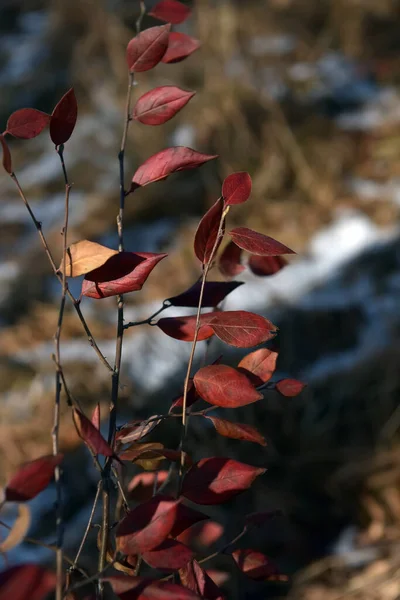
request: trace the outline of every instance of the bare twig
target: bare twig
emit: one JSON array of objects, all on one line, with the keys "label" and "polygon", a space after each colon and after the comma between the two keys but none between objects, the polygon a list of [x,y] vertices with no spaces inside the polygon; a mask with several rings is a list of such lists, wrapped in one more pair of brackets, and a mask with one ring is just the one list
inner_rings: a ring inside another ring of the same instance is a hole
[{"label": "bare twig", "polygon": [[152,325],[153,323],[152,322],[155,317],[159,315],[162,311],[166,310],[169,306],[170,305],[163,304],[158,310],[149,317],[146,319],[140,321],[134,322],[130,322],[124,325],[124,329],[126,329],[137,326],[141,325],[146,324]]},{"label": "bare twig", "polygon": [[96,508],[102,487],[102,483],[101,479],[98,483],[97,490],[90,515],[86,529],[78,550],[70,570],[71,571],[75,570],[87,538],[91,528]]}]

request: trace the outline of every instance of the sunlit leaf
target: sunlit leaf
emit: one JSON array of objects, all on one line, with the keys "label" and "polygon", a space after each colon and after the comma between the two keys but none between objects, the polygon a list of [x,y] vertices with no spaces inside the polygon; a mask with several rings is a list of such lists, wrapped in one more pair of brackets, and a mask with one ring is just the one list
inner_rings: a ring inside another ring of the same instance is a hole
[{"label": "sunlit leaf", "polygon": [[[157,326],[167,335],[175,339],[188,342],[193,341],[195,333],[197,320],[196,315],[189,316],[162,318],[157,322]],[[198,341],[202,341],[211,337],[214,335],[214,330],[208,324],[208,322],[214,313],[202,314],[200,320],[200,327],[198,337]]]},{"label": "sunlit leaf", "polygon": [[109,457],[113,456],[113,451],[101,434],[99,430],[93,424],[82,412],[75,408],[73,408],[73,420],[78,434],[95,455],[100,454]]},{"label": "sunlit leaf", "polygon": [[201,45],[200,41],[184,33],[174,31],[170,33],[168,47],[162,59],[162,63],[176,63],[185,59],[199,49]]},{"label": "sunlit leaf", "polygon": [[55,468],[63,461],[63,454],[58,454],[54,456],[50,455],[44,456],[32,461],[28,462],[21,466],[17,472],[8,483],[5,490],[5,497],[6,501],[11,501],[22,502],[30,500],[35,497],[48,486],[53,477]]},{"label": "sunlit leaf", "polygon": [[208,321],[208,324],[220,340],[232,346],[246,348],[258,345],[271,339],[275,336],[277,329],[269,320],[259,315],[245,311],[224,311],[216,314]]},{"label": "sunlit leaf", "polygon": [[246,376],[232,367],[225,365],[212,365],[201,368],[195,375],[194,381],[197,392],[204,400],[213,405],[228,408],[235,408],[255,402],[262,399],[263,395],[258,391],[255,388]]},{"label": "sunlit leaf", "polygon": [[[75,277],[86,274],[103,265],[109,258],[118,253],[117,251],[93,242],[87,240],[83,240],[70,245],[67,251],[66,264],[65,266],[66,276],[71,277]],[[64,271],[64,261],[62,260],[59,270],[62,274]]]},{"label": "sunlit leaf", "polygon": [[179,571],[181,582],[189,589],[196,593],[202,598],[207,598],[207,600],[225,600],[225,597],[218,587],[196,560],[193,560],[184,568]]},{"label": "sunlit leaf", "polygon": [[284,254],[294,254],[294,251],[293,251],[284,245],[270,237],[252,230],[245,227],[240,227],[230,231],[229,234],[236,245],[252,254],[263,256],[276,256]]},{"label": "sunlit leaf", "polygon": [[246,202],[250,196],[252,188],[252,181],[250,175],[246,172],[238,172],[229,176],[224,180],[222,188],[222,194],[224,199],[225,205],[231,205],[240,204]]},{"label": "sunlit leaf", "polygon": [[182,543],[172,539],[167,539],[159,546],[153,550],[142,554],[143,560],[151,567],[165,571],[175,571],[184,567],[193,557],[193,551]]},{"label": "sunlit leaf", "polygon": [[232,555],[233,559],[241,571],[250,578],[259,581],[277,581],[284,582],[288,581],[288,577],[281,574],[276,566],[263,553],[249,549],[241,549],[233,551]]},{"label": "sunlit leaf", "polygon": [[[28,531],[31,523],[31,515],[29,507],[25,504],[19,502],[18,507],[18,515],[13,524],[7,536],[0,544],[0,553],[4,553],[9,551],[22,542]],[[1,595],[1,588],[0,590],[0,597]]]},{"label": "sunlit leaf", "polygon": [[130,72],[142,72],[147,71],[155,67],[162,59],[168,47],[169,41],[169,35],[171,24],[149,28],[141,32],[128,43],[126,54],[126,58]]},{"label": "sunlit leaf", "polygon": [[224,437],[245,441],[254,442],[262,446],[266,446],[267,443],[264,437],[253,427],[247,424],[235,423],[227,420],[209,416],[205,417],[212,422],[217,432]]},{"label": "sunlit leaf", "polygon": [[292,379],[282,379],[276,383],[276,389],[283,395],[287,397],[294,397],[300,394],[306,386],[306,384],[298,380]]},{"label": "sunlit leaf", "polygon": [[255,386],[260,386],[269,381],[271,378],[276,368],[276,364],[278,356],[278,353],[266,348],[261,348],[245,356],[240,362],[237,369],[245,373]]},{"label": "sunlit leaf", "polygon": [[138,121],[147,125],[157,126],[165,123],[174,117],[191,99],[196,93],[183,90],[175,86],[162,86],[151,90],[139,98],[133,110],[133,117]]}]

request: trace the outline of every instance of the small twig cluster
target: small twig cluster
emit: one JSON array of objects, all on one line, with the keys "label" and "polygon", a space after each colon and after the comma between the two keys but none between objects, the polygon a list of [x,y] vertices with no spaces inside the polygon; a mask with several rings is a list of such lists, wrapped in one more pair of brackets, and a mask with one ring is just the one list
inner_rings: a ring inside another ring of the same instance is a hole
[{"label": "small twig cluster", "polygon": [[[56,574],[32,564],[9,568],[0,577],[0,593],[12,587],[14,600],[31,597],[33,593],[38,600],[55,588],[56,600],[79,598],[80,588],[90,589],[91,597],[102,599],[109,584],[115,595],[126,600],[156,598],[217,600],[225,597],[221,589],[202,565],[216,556],[228,554],[242,573],[257,581],[281,581],[285,579],[266,556],[254,550],[237,548],[237,542],[253,527],[260,526],[274,515],[268,512],[246,515],[241,533],[208,556],[198,556],[189,544],[188,530],[196,524],[207,524],[208,515],[188,505],[221,505],[248,488],[266,470],[220,456],[193,460],[186,448],[189,417],[208,421],[221,436],[266,446],[264,436],[254,427],[208,414],[216,409],[237,408],[263,399],[262,388],[273,387],[286,396],[295,396],[304,388],[301,382],[286,379],[271,384],[278,354],[265,346],[246,355],[236,368],[222,364],[220,359],[192,373],[197,343],[215,336],[230,346],[249,348],[268,342],[276,335],[276,327],[263,316],[244,311],[223,311],[218,305],[242,283],[232,279],[245,269],[241,255],[248,252],[247,266],[258,276],[272,275],[287,265],[283,256],[294,252],[270,237],[241,226],[228,232],[231,239],[218,258],[218,252],[225,233],[230,209],[249,200],[252,182],[248,172],[233,173],[224,180],[220,197],[201,220],[194,238],[194,251],[201,267],[201,278],[188,290],[164,301],[159,310],[143,321],[124,323],[124,295],[141,290],[151,271],[168,255],[145,252],[129,252],[124,245],[124,210],[126,199],[145,186],[179,171],[196,168],[215,158],[186,147],[170,147],[148,158],[135,172],[128,188],[125,183],[125,148],[130,122],[157,127],[174,117],[195,95],[174,86],[156,87],[140,97],[132,108],[132,91],[136,76],[160,63],[170,64],[185,59],[200,46],[198,41],[183,33],[172,31],[170,26],[181,23],[191,14],[188,6],[176,0],[160,0],[149,14],[168,23],[140,31],[146,5],[141,1],[136,36],[127,44],[128,86],[122,140],[119,152],[120,198],[117,219],[118,251],[87,240],[67,245],[70,185],[64,159],[64,146],[72,135],[77,118],[77,102],[72,88],[61,98],[51,115],[32,109],[22,109],[12,114],[0,139],[3,149],[3,166],[12,178],[38,232],[53,272],[61,284],[60,307],[55,339],[54,359],[56,376],[52,456],[41,457],[21,467],[5,488],[5,502],[16,502],[21,506],[44,490],[55,475],[57,495],[56,508],[56,544],[50,545],[25,537],[28,525],[23,509],[2,548],[4,552],[23,540],[50,548],[56,552]],[[116,427],[124,330],[141,325],[155,326],[170,337],[192,344],[181,396],[173,400],[168,413]],[[14,171],[6,135],[31,140],[47,127],[59,156],[65,184],[65,206],[61,265],[57,268],[47,242]],[[100,477],[90,516],[75,558],[67,557],[63,551],[62,456],[59,451],[60,402],[62,389],[69,404],[76,430],[90,451]],[[66,299],[71,299],[90,344],[112,376],[107,439],[100,434],[100,406],[89,418],[70,392],[62,368],[61,337]],[[110,365],[96,343],[81,310],[81,298],[101,299],[116,296],[118,317],[114,366]],[[102,504],[102,518],[98,535],[98,572],[88,574],[79,564],[100,500]],[[180,445],[175,449],[165,448],[162,443],[142,440],[168,419],[181,420]],[[195,308],[195,315],[179,317],[158,317],[168,306]],[[80,298],[73,297],[67,279],[84,275]],[[145,470],[126,483],[124,464],[132,463]],[[225,281],[208,281],[209,273],[217,267]],[[139,576],[143,565],[154,568],[154,578]],[[192,411],[199,399],[210,405],[206,409]],[[137,489],[144,491],[144,500],[135,503]],[[171,463],[168,471],[159,469],[162,460]],[[113,501],[112,489],[118,489],[117,506]],[[120,514],[116,523],[113,514]]]}]

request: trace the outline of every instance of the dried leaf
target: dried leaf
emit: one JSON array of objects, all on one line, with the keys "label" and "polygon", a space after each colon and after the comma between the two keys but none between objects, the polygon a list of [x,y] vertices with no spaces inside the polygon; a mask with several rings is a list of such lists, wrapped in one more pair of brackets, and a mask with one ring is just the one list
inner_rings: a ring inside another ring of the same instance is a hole
[{"label": "dried leaf", "polygon": [[214,315],[208,322],[209,325],[220,340],[232,346],[246,348],[258,345],[271,339],[275,336],[277,329],[269,320],[259,315],[250,312],[242,311],[224,311]]},{"label": "dried leaf", "polygon": [[51,139],[56,146],[58,146],[65,143],[71,136],[76,124],[78,111],[77,102],[73,88],[71,88],[60,100],[54,109],[50,119],[50,135]]},{"label": "dried leaf", "polygon": [[55,468],[63,461],[63,454],[58,454],[54,456],[50,455],[44,456],[29,462],[21,466],[17,472],[8,483],[5,490],[5,501],[11,501],[22,502],[30,500],[35,497],[48,486],[53,477]]},{"label": "dried leaf", "polygon": [[254,442],[262,446],[266,446],[267,443],[264,437],[253,427],[247,424],[233,423],[227,420],[207,416],[206,418],[212,422],[217,432],[224,437],[240,440]]},{"label": "dried leaf", "polygon": [[141,290],[148,277],[157,264],[168,255],[162,254],[139,252],[140,253],[128,252],[121,252],[112,256],[100,267],[87,273],[82,284],[82,295],[96,299],[125,294],[132,292]]},{"label": "dried leaf", "polygon": [[173,572],[182,568],[193,558],[193,551],[182,543],[172,539],[167,539],[159,546],[153,550],[142,554],[143,559],[150,567],[169,572]]},{"label": "dried leaf", "polygon": [[73,407],[73,420],[78,434],[95,455],[99,454],[108,457],[115,456],[111,448],[103,437],[100,432],[86,416],[77,409]]},{"label": "dried leaf", "polygon": [[256,467],[239,462],[228,458],[220,457],[212,457],[203,459],[191,467],[184,477],[182,489],[182,495],[197,504],[208,505],[221,504],[226,502],[243,491],[249,488],[258,475],[265,473],[266,469]]},{"label": "dried leaf", "polygon": [[162,59],[168,47],[169,41],[169,36],[171,24],[149,28],[141,32],[128,43],[126,54],[126,58],[130,72],[142,72],[147,71],[155,67]]},{"label": "dried leaf", "polygon": [[142,421],[136,421],[127,424],[120,429],[116,434],[116,440],[121,444],[126,444],[132,442],[137,441],[148,435],[163,419],[156,419],[157,415],[152,415],[148,420]]},{"label": "dried leaf", "polygon": [[152,550],[160,545],[170,534],[177,520],[177,508],[180,502],[173,498],[162,495],[157,495],[147,502],[140,505],[128,513],[119,524],[116,532],[117,546],[118,550],[124,554],[131,555],[138,554]]},{"label": "dried leaf", "polygon": [[180,578],[183,585],[197,594],[202,598],[207,598],[207,600],[226,600],[219,588],[209,576],[202,568],[196,560],[192,560],[187,566],[179,571]]},{"label": "dried leaf", "polygon": [[195,94],[195,92],[189,92],[181,89],[175,86],[162,86],[151,90],[139,98],[133,110],[133,118],[143,124],[155,126],[163,124],[171,119],[188,103]]},{"label": "dried leaf", "polygon": [[224,200],[226,206],[230,205],[241,204],[247,201],[250,196],[252,188],[252,181],[250,175],[246,172],[238,172],[229,176],[224,180],[222,188],[222,193]]},{"label": "dried leaf", "polygon": [[5,140],[3,135],[0,134],[0,142],[2,146],[3,154],[3,158],[2,162],[4,168],[7,173],[12,174],[12,163],[11,154],[8,146]]},{"label": "dried leaf", "polygon": [[[90,272],[100,267],[111,257],[119,253],[115,250],[87,240],[83,240],[73,244],[67,249],[66,266],[66,277],[76,277]],[[64,273],[64,261],[62,261],[59,269],[60,273]]]},{"label": "dried leaf", "polygon": [[138,187],[142,187],[150,183],[164,179],[178,171],[194,169],[213,159],[217,158],[217,155],[207,155],[183,146],[178,146],[165,149],[152,156],[143,163],[137,170],[132,179],[131,191]]},{"label": "dried leaf", "polygon": [[244,227],[240,227],[230,231],[229,233],[236,245],[252,254],[263,256],[276,256],[284,254],[295,254],[295,252],[279,242],[265,235]]},{"label": "dried leaf", "polygon": [[251,255],[249,259],[248,265],[250,269],[255,275],[260,276],[270,276],[275,274],[284,268],[288,264],[286,260],[281,256],[265,256]]},{"label": "dried leaf", "polygon": [[0,573],[0,600],[42,600],[55,588],[56,582],[56,574],[37,564],[22,564],[6,569]]},{"label": "dried leaf", "polygon": [[235,243],[231,241],[224,249],[220,256],[218,265],[221,273],[226,277],[233,277],[239,274],[245,270],[245,266],[241,264],[241,260],[242,250]]},{"label": "dried leaf", "polygon": [[168,47],[162,59],[162,63],[176,63],[185,59],[199,49],[201,45],[200,41],[184,33],[174,31],[170,33]]},{"label": "dried leaf", "polygon": [[[232,292],[245,283],[243,282],[230,282],[206,281],[204,288],[202,303],[202,307],[215,307],[227,297]],[[184,292],[172,298],[168,298],[165,302],[173,306],[190,307],[197,307],[199,303],[200,293],[202,287],[201,282],[197,282],[190,288]]]},{"label": "dried leaf", "polygon": [[16,111],[10,116],[7,122],[7,128],[6,132],[15,137],[22,139],[31,139],[39,135],[48,124],[50,120],[50,115],[35,109],[29,108],[25,108]]},{"label": "dried leaf", "polygon": [[91,418],[91,421],[94,427],[98,430],[100,430],[100,425],[101,421],[100,416],[100,403],[97,403]]},{"label": "dried leaf", "polygon": [[194,381],[197,392],[205,401],[215,406],[219,406],[227,408],[235,408],[255,402],[262,399],[263,395],[257,391],[247,377],[232,367],[218,364],[220,365],[212,365],[201,368],[194,376]]},{"label": "dried leaf", "polygon": [[250,578],[259,581],[279,581],[284,582],[288,581],[288,577],[281,574],[275,565],[270,560],[270,559],[260,552],[249,549],[241,549],[233,551],[232,555],[234,560],[241,571]]},{"label": "dried leaf", "polygon": [[292,379],[284,379],[276,382],[276,389],[283,395],[287,397],[295,397],[301,393],[306,386],[306,384],[298,380]]},{"label": "dried leaf", "polygon": [[[31,515],[29,507],[25,504],[20,503],[18,506],[18,515],[12,526],[12,527],[7,536],[0,544],[0,553],[4,553],[9,551],[21,543],[26,535],[29,529],[31,521]],[[1,596],[1,589],[0,594]]]},{"label": "dried leaf", "polygon": [[191,12],[189,8],[177,0],[160,0],[153,8],[148,14],[153,17],[174,24],[179,24],[183,22],[190,16]]},{"label": "dried leaf", "polygon": [[139,577],[113,576],[103,579],[110,583],[115,594],[122,600],[201,600],[201,598],[188,589],[176,584]]},{"label": "dried leaf", "polygon": [[207,264],[211,259],[214,247],[216,243],[219,231],[220,231],[220,238],[215,248],[214,255],[222,239],[223,228],[220,229],[221,221],[224,209],[224,202],[221,197],[207,212],[201,220],[195,234],[194,245],[194,250],[197,257],[203,264]]},{"label": "dried leaf", "polygon": [[269,381],[271,378],[276,368],[276,364],[278,356],[278,353],[266,348],[261,348],[245,356],[240,362],[238,366],[238,370],[242,371],[250,380],[255,386],[260,386]]}]

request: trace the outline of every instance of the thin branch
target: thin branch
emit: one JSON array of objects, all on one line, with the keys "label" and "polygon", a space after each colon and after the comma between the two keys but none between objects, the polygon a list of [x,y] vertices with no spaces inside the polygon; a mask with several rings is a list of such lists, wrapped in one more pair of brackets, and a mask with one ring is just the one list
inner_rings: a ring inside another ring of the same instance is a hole
[{"label": "thin branch", "polygon": [[[37,220],[32,210],[22,189],[15,173],[14,172],[10,175],[13,180],[18,190],[20,196],[28,211],[34,225],[38,232],[42,244],[51,266],[54,273],[62,286],[62,277],[59,272],[54,260],[52,254],[42,230],[42,226],[41,222]],[[109,371],[113,371],[112,367],[102,353],[97,344],[85,320],[80,308],[80,301],[74,297],[67,285],[67,295],[71,300],[86,333],[88,340],[90,344],[97,354],[99,358]]]},{"label": "thin branch", "polygon": [[91,528],[95,512],[99,497],[102,487],[102,482],[101,479],[98,483],[97,490],[90,515],[86,529],[80,545],[70,570],[71,571],[75,570],[87,538]]},{"label": "thin branch", "polygon": [[224,209],[224,210],[221,216],[217,235],[209,259],[203,269],[198,307],[197,311],[195,331],[184,384],[182,412],[182,421],[180,447],[181,454],[181,458],[178,481],[178,496],[180,495],[185,461],[185,456],[183,451],[187,428],[188,419],[187,410],[187,398],[189,387],[190,376],[193,364],[200,326],[201,311],[204,292],[207,276],[220,241],[220,239],[223,234],[223,227],[226,216],[229,211],[229,206]]},{"label": "thin branch", "polygon": [[140,321],[134,322],[130,322],[124,325],[124,329],[126,329],[137,326],[145,324],[153,325],[152,320],[157,316],[163,311],[170,307],[164,303],[161,307],[160,309],[159,309],[149,317],[146,319]]}]

